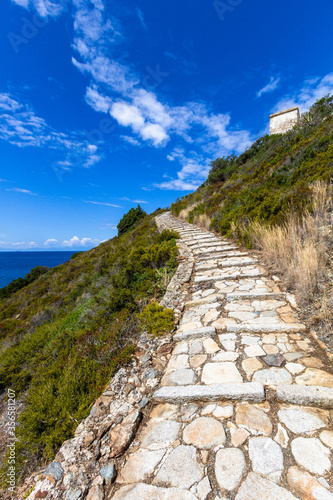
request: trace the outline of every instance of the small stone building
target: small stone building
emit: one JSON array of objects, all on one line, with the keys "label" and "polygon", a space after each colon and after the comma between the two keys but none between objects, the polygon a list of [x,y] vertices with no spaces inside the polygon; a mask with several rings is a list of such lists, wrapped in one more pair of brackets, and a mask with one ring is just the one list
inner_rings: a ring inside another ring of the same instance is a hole
[{"label": "small stone building", "polygon": [[299,123],[300,119],[300,115],[298,107],[295,107],[270,115],[270,135],[275,134],[282,134],[287,132],[292,129],[295,124]]}]

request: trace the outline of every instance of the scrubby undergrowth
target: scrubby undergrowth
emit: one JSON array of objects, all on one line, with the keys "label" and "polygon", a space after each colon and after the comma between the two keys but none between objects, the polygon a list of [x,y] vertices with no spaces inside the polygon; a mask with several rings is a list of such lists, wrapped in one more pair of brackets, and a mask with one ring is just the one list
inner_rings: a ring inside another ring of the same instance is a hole
[{"label": "scrubby undergrowth", "polygon": [[[139,320],[141,311],[147,311],[147,304],[160,300],[175,269],[177,261],[176,233],[165,231],[158,233],[153,215],[140,220],[132,231],[108,241],[90,251],[80,253],[68,262],[48,271],[31,284],[0,302],[0,334],[2,339],[0,373],[0,390],[11,388],[16,391],[16,398],[23,395],[25,408],[20,416],[17,430],[16,463],[18,479],[22,479],[38,464],[52,459],[63,441],[73,436],[75,429],[81,420],[87,416],[91,407],[119,366],[129,361],[137,340],[144,328],[150,328],[149,317],[145,316],[145,323]],[[152,333],[157,334],[172,330],[173,318],[161,308],[155,311]]]}]

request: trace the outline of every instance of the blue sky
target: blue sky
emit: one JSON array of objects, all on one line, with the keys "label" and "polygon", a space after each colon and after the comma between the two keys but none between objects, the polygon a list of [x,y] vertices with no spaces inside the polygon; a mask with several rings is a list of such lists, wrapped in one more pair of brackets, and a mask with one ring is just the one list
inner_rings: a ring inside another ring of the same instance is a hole
[{"label": "blue sky", "polygon": [[0,249],[86,249],[117,234],[115,227],[122,215],[139,202],[148,213],[165,206],[198,186],[206,179],[210,162],[220,156],[242,152],[258,137],[268,131],[268,116],[272,112],[296,105],[304,112],[316,99],[333,91],[332,19],[333,3],[329,0],[316,1],[308,0],[251,0],[190,0],[159,2],[148,0],[3,0],[1,4],[0,29],[1,70],[0,77]]}]

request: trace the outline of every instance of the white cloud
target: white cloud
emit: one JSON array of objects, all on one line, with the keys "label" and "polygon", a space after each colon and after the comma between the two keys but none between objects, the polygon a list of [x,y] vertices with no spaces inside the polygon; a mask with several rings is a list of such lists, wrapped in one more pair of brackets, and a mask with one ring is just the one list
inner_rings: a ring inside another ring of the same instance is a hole
[{"label": "white cloud", "polygon": [[269,83],[267,84],[256,93],[256,95],[259,99],[264,93],[270,93],[277,89],[278,86],[281,80],[281,78],[279,77],[273,77],[273,75],[270,79]]},{"label": "white cloud", "polygon": [[61,0],[57,2],[53,0],[11,0],[15,4],[25,8],[34,7],[38,13],[42,17],[56,17],[60,15],[63,11],[66,5],[67,0]]},{"label": "white cloud", "polygon": [[144,126],[140,132],[141,135],[144,140],[151,140],[155,146],[157,146],[161,144],[166,142],[169,138],[168,134],[165,131],[161,125],[157,124],[148,123],[148,124]]},{"label": "white cloud", "polygon": [[78,247],[95,246],[100,245],[101,241],[97,239],[85,237],[81,239],[76,236],[73,236],[70,240],[65,240],[62,242],[62,246],[67,247]]},{"label": "white cloud", "polygon": [[139,199],[132,200],[126,197],[122,197],[121,199],[120,197],[120,200],[127,201],[134,203],[138,203],[145,204],[149,203],[149,202],[142,200],[137,200]]},{"label": "white cloud", "polygon": [[58,244],[58,240],[53,238],[49,238],[51,239],[47,239],[44,243],[44,246],[48,247],[51,246],[57,246]]},{"label": "white cloud", "polygon": [[0,93],[0,107],[5,111],[0,116],[0,139],[22,148],[27,147],[47,147],[59,153],[60,159],[55,161],[56,168],[60,170],[70,170],[71,167],[78,166],[89,167],[100,161],[102,155],[97,153],[97,146],[90,143],[83,132],[71,132],[66,134],[57,131],[48,125],[44,119],[37,116],[29,104],[21,103],[13,96],[7,93]]},{"label": "white cloud", "polygon": [[119,124],[123,126],[129,126],[136,132],[140,131],[144,125],[144,119],[141,114],[139,110],[136,106],[128,104],[123,101],[113,103],[110,113],[112,117],[116,119]]},{"label": "white cloud", "polygon": [[137,7],[136,11],[139,19],[142,26],[145,30],[148,30],[147,25],[146,25],[143,12],[138,8]]},{"label": "white cloud", "polygon": [[272,113],[284,110],[295,106],[299,107],[301,113],[308,111],[311,106],[319,99],[329,94],[333,94],[333,72],[321,77],[322,78],[317,77],[305,80],[300,90],[296,90],[281,98],[272,110]]},{"label": "white cloud", "polygon": [[32,241],[24,242],[16,242],[0,241],[0,247],[4,249],[16,249],[14,250],[21,249],[28,249],[35,248],[38,246],[36,242]]},{"label": "white cloud", "polygon": [[125,135],[121,135],[123,136],[120,136],[123,140],[135,146],[139,146],[142,144],[138,140],[130,136]]},{"label": "white cloud", "polygon": [[36,196],[38,195],[34,193],[29,190],[25,189],[17,188],[13,187],[15,188],[9,188],[5,189],[8,191],[13,191],[19,193],[26,194],[34,196]]},{"label": "white cloud", "polygon": [[110,98],[104,95],[100,94],[97,90],[96,86],[92,86],[87,88],[85,97],[87,104],[91,106],[95,111],[106,113],[109,111],[112,101]]},{"label": "white cloud", "polygon": [[108,207],[122,208],[119,205],[107,203],[108,202],[102,202],[92,201],[84,200],[85,203],[88,203],[98,205],[110,206]]}]

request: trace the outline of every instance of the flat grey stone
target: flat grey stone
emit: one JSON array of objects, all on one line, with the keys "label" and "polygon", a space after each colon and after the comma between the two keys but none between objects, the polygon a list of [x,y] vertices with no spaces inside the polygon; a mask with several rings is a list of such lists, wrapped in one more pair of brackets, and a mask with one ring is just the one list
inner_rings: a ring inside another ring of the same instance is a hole
[{"label": "flat grey stone", "polygon": [[241,332],[251,332],[258,333],[262,332],[265,333],[282,332],[286,332],[293,331],[297,332],[305,329],[305,326],[301,324],[274,323],[270,324],[260,324],[256,325],[252,324],[247,324],[227,325],[227,331],[236,333]]},{"label": "flat grey stone", "polygon": [[203,480],[198,483],[197,488],[196,495],[199,499],[200,500],[205,500],[208,495],[212,490],[208,476],[205,476]]},{"label": "flat grey stone", "polygon": [[212,384],[235,383],[241,383],[243,380],[241,375],[233,362],[216,362],[212,363],[205,363],[202,374],[202,382],[205,384]]},{"label": "flat grey stone", "polygon": [[290,373],[286,369],[282,368],[278,368],[272,367],[274,368],[260,370],[256,371],[253,377],[253,381],[261,383],[264,385],[273,385],[273,386],[281,384],[290,384],[292,381],[292,377]]},{"label": "flat grey stone", "polygon": [[265,392],[262,384],[250,382],[248,383],[225,384],[199,385],[180,386],[176,387],[166,386],[162,387],[155,392],[153,397],[156,401],[176,403],[180,402],[197,401],[209,401],[230,400],[253,401],[257,402],[265,400]]},{"label": "flat grey stone", "polygon": [[198,498],[190,492],[183,489],[177,488],[162,488],[150,485],[149,484],[137,483],[138,484],[125,486],[118,490],[112,497],[113,500],[183,500],[195,500]]},{"label": "flat grey stone", "polygon": [[322,444],[320,440],[316,438],[308,438],[298,437],[291,442],[291,449],[295,459],[298,464],[314,474],[322,475],[329,471],[331,467],[331,463],[329,458],[330,450]]},{"label": "flat grey stone", "polygon": [[221,489],[224,489],[230,491],[234,490],[239,484],[243,475],[244,470],[246,465],[245,458],[242,451],[237,448],[228,448],[224,449],[220,449],[216,455],[215,466],[215,473],[216,479]]},{"label": "flat grey stone", "polygon": [[279,445],[270,438],[266,437],[254,437],[249,439],[249,454],[252,464],[253,471],[269,476],[274,482],[279,482],[280,480],[283,469],[283,454]]},{"label": "flat grey stone", "polygon": [[283,293],[255,292],[256,291],[248,293],[235,292],[231,293],[227,293],[226,296],[227,301],[239,300],[256,299],[260,298],[261,299],[274,299],[283,298]]},{"label": "flat grey stone", "polygon": [[269,355],[260,356],[260,359],[265,362],[265,364],[269,366],[280,367],[285,365],[286,363],[286,359],[280,354],[267,354]]},{"label": "flat grey stone", "polygon": [[277,398],[282,401],[300,405],[320,407],[329,409],[333,408],[333,389],[320,386],[311,386],[289,385],[279,385],[276,390]]},{"label": "flat grey stone", "polygon": [[325,427],[328,423],[329,418],[328,413],[321,410],[316,410],[311,408],[293,407],[283,409],[278,412],[278,416],[281,422],[284,423],[287,428],[296,434],[304,433],[314,431]]},{"label": "flat grey stone", "polygon": [[209,336],[214,336],[216,332],[215,328],[213,327],[203,327],[197,329],[186,331],[179,332],[175,334],[173,338],[177,341],[195,338],[199,338]]},{"label": "flat grey stone", "polygon": [[204,469],[203,465],[198,463],[196,456],[196,448],[193,446],[188,446],[180,445],[171,452],[162,465],[154,480],[154,484],[160,484],[188,489],[196,482],[198,482],[202,480],[204,476]]},{"label": "flat grey stone", "polygon": [[167,386],[188,385],[192,384],[195,382],[196,378],[194,371],[191,369],[179,369],[181,370],[177,370],[170,373],[165,374],[161,382],[161,385]]},{"label": "flat grey stone", "polygon": [[203,350],[202,342],[199,340],[195,340],[191,345],[189,349],[189,354],[191,355],[196,354],[200,354]]},{"label": "flat grey stone", "polygon": [[51,476],[55,481],[59,481],[62,477],[64,473],[64,471],[60,464],[58,462],[54,461],[48,465],[43,474],[47,476]]},{"label": "flat grey stone", "polygon": [[164,448],[177,439],[180,427],[180,423],[174,420],[152,421],[150,420],[147,426],[141,435],[141,447],[146,448],[153,449]]},{"label": "flat grey stone", "polygon": [[283,355],[288,362],[291,362],[301,358],[305,356],[305,354],[300,352],[291,352],[287,353],[283,353],[285,354]]},{"label": "flat grey stone", "polygon": [[241,485],[234,500],[297,500],[297,497],[296,497],[284,488],[277,485],[272,481],[254,472],[250,472],[245,481]]},{"label": "flat grey stone", "polygon": [[194,420],[188,425],[184,428],[183,437],[184,441],[188,444],[192,444],[198,448],[203,449],[209,449],[215,446],[225,443],[226,438],[223,426],[219,421],[214,418],[210,417],[199,417]]},{"label": "flat grey stone", "polygon": [[114,463],[113,464],[112,462],[108,464],[103,466],[100,470],[100,474],[105,480],[107,484],[108,484],[112,483],[115,478],[117,474],[116,469]]},{"label": "flat grey stone", "polygon": [[162,459],[166,452],[166,449],[152,451],[141,449],[136,452],[128,457],[127,461],[124,467],[121,469],[120,474],[117,479],[117,482],[122,483],[134,483],[147,480],[150,475],[151,475],[155,468]]}]

